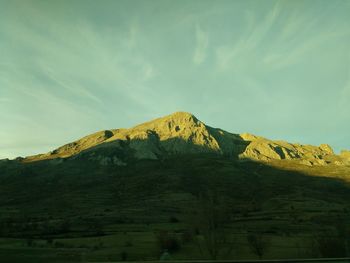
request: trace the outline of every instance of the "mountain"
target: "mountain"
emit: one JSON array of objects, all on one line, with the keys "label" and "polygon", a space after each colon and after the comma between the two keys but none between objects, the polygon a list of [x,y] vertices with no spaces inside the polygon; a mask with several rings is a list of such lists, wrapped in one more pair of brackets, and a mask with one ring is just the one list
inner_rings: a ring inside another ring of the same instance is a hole
[{"label": "mountain", "polygon": [[144,262],[150,260],[159,260],[161,253],[167,248],[175,260],[212,259],[214,252],[217,259],[256,259],[257,255],[252,250],[251,240],[264,243],[263,259],[326,257],[344,257],[350,253],[350,181],[349,150],[336,155],[328,145],[313,146],[271,140],[251,134],[236,134],[208,126],[189,113],[178,112],[128,129],[105,130],[87,136],[58,148],[49,153],[10,160],[0,160],[0,258],[5,262],[116,262],[126,260]]},{"label": "mountain", "polygon": [[167,156],[183,154],[193,154],[204,153],[222,155],[242,160],[255,160],[267,162],[277,160],[291,160],[306,165],[343,165],[349,163],[350,157],[345,153],[336,156],[330,146],[324,143],[319,146],[306,145],[270,140],[262,137],[249,134],[236,134],[208,126],[189,113],[185,112],[177,112],[170,115],[141,124],[129,129],[117,129],[100,131],[58,148],[49,153],[26,157],[23,161],[28,162],[61,158],[84,158],[97,161],[101,164],[108,164],[125,165],[128,159],[161,159]]}]

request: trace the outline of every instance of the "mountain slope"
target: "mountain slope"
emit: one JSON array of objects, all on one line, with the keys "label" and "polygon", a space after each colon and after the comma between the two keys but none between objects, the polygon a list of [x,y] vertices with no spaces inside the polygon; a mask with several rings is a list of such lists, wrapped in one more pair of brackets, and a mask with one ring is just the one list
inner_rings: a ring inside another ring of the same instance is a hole
[{"label": "mountain slope", "polygon": [[318,146],[295,144],[282,141],[275,141],[249,134],[235,134],[219,129],[208,126],[189,113],[183,112],[177,112],[170,115],[141,124],[129,129],[117,129],[100,131],[58,148],[51,152],[27,157],[23,162],[29,162],[50,159],[84,156],[92,160],[96,160],[103,164],[112,164],[123,165],[127,159],[160,159],[170,155],[208,153],[228,156],[241,159],[250,159],[268,162],[274,160],[293,160],[305,165],[324,165],[328,164],[341,165],[348,164],[350,159],[347,154],[335,155],[331,147],[325,144]]},{"label": "mountain slope", "polygon": [[49,159],[70,157],[93,148],[96,150],[109,147],[123,149],[127,148],[133,152],[133,157],[140,159],[158,159],[158,157],[163,155],[204,153],[231,154],[238,153],[239,145],[244,142],[238,135],[232,134],[207,126],[191,114],[184,112],[176,112],[176,113],[141,124],[129,129],[116,129],[103,131],[92,134],[74,142],[65,145],[49,153],[26,157],[24,161],[35,161]]},{"label": "mountain slope", "polygon": [[[257,233],[265,236],[269,242],[268,253],[264,258],[302,258],[327,256],[344,257],[344,250],[328,256],[320,252],[310,255],[311,244],[331,235],[331,241],[338,237],[339,229],[350,220],[350,176],[350,166],[343,165],[350,156],[346,150],[338,157],[328,145],[315,146],[295,144],[282,141],[275,141],[249,134],[234,134],[205,125],[189,113],[176,113],[131,128],[100,131],[63,146],[49,153],[11,161],[0,161],[0,236],[3,241],[0,245],[0,257],[39,254],[31,261],[21,258],[18,262],[53,262],[54,260],[37,260],[50,251],[56,259],[64,251],[77,253],[77,258],[97,262],[108,262],[112,259],[118,260],[127,251],[129,260],[143,261],[160,259],[155,249],[159,249],[158,234],[166,233],[180,241],[179,250],[172,252],[175,259],[209,259],[198,250],[198,245],[205,247],[204,231],[208,228],[201,223],[217,213],[226,219],[220,223],[235,247],[235,252],[227,257],[238,259],[251,259],[247,237]],[[336,246],[342,248],[341,244],[337,238]],[[67,259],[58,262],[72,262]],[[10,251],[9,244],[14,244]]]}]

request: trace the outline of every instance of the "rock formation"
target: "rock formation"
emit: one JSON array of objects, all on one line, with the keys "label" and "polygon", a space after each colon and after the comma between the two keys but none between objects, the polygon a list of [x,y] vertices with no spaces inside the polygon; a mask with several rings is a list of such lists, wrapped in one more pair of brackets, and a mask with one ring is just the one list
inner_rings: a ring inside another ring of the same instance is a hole
[{"label": "rock formation", "polygon": [[340,156],[335,155],[331,147],[325,143],[318,146],[295,144],[282,141],[275,141],[247,133],[243,134],[235,134],[219,129],[208,126],[189,113],[183,112],[177,112],[170,115],[141,124],[129,129],[117,129],[101,131],[87,136],[58,148],[49,153],[26,157],[25,162],[69,157],[76,158],[83,156],[91,160],[97,161],[102,165],[125,165],[128,158],[141,159],[159,159],[170,155],[206,153],[224,155],[230,158],[238,158],[242,160],[253,160],[269,162],[275,160],[294,160],[306,165],[319,165],[334,164],[341,165],[350,161],[350,152],[343,151]]},{"label": "rock formation", "polygon": [[349,164],[350,164],[350,151],[346,150],[342,150],[340,154],[340,156],[342,159],[344,163]]}]

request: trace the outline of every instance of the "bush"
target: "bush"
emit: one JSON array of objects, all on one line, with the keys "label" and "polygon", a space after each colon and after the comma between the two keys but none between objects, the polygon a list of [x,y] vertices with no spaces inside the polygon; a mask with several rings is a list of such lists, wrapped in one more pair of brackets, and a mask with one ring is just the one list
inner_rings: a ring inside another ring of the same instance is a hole
[{"label": "bush", "polygon": [[252,252],[260,258],[261,260],[266,251],[268,247],[268,242],[262,233],[255,233],[253,234],[249,234],[247,237],[248,244]]},{"label": "bush", "polygon": [[127,261],[127,259],[128,255],[126,251],[122,251],[120,254],[120,260],[123,261]]},{"label": "bush", "polygon": [[130,241],[127,241],[124,243],[124,247],[132,247],[133,245],[134,244]]},{"label": "bush", "polygon": [[55,242],[54,243],[54,247],[59,248],[64,248],[65,246],[65,244],[63,242],[57,241]]},{"label": "bush", "polygon": [[169,222],[172,223],[178,223],[179,222],[178,218],[174,217],[176,216],[172,216],[169,218]]},{"label": "bush", "polygon": [[170,233],[167,231],[160,231],[156,236],[159,247],[161,251],[167,250],[170,252],[174,252],[179,250],[180,248],[180,243],[178,239],[174,234]]},{"label": "bush", "polygon": [[316,240],[317,246],[318,244],[319,251],[322,257],[330,258],[335,257],[345,257],[346,255],[346,248],[344,240],[334,237],[318,237]]},{"label": "bush", "polygon": [[46,244],[50,246],[53,244],[53,239],[51,238],[47,238],[46,240]]},{"label": "bush", "polygon": [[193,241],[193,235],[191,231],[184,231],[182,235],[182,242],[185,243]]},{"label": "bush", "polygon": [[26,243],[28,247],[32,247],[35,246],[35,243],[33,239],[28,239],[27,238]]}]

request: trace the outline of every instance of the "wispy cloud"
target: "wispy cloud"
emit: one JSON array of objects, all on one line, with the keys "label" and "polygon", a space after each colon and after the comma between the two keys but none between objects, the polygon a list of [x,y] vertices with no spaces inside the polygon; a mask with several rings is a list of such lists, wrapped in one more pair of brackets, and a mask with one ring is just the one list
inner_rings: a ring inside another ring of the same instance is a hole
[{"label": "wispy cloud", "polygon": [[310,37],[302,43],[286,50],[283,50],[279,52],[276,50],[266,54],[262,59],[262,62],[272,70],[277,70],[297,63],[304,59],[305,59],[307,53],[315,49],[316,46],[323,45],[330,41],[341,38],[347,35],[350,36],[350,32],[328,32],[322,33],[318,35]]},{"label": "wispy cloud", "polygon": [[[204,116],[215,108],[225,121],[221,122],[233,131],[242,125],[249,130],[249,125],[258,126],[273,134],[280,127],[287,127],[285,115],[301,120],[310,107],[317,109],[323,103],[343,105],[342,116],[344,124],[348,119],[346,111],[350,94],[344,70],[348,64],[343,55],[349,52],[349,4],[343,1],[329,4],[325,0],[321,5],[310,1],[191,1],[181,4],[174,2],[171,8],[161,1],[134,4],[123,1],[110,1],[103,6],[94,2],[74,1],[15,1],[10,1],[0,9],[0,122],[6,124],[0,135],[1,139],[15,145],[21,130],[26,129],[26,140],[38,142],[46,138],[53,139],[52,131],[63,144],[75,129],[74,137],[86,134],[87,129],[127,126],[132,123],[179,109],[197,111]],[[233,112],[237,113],[235,125],[226,124]],[[263,123],[263,118],[273,115],[275,121],[267,125]],[[72,127],[69,131],[59,134],[56,130],[66,131],[66,127]],[[310,100],[308,95],[318,93]],[[292,133],[296,127],[289,126]],[[330,93],[337,94],[330,99]],[[35,139],[38,133],[42,138]]]},{"label": "wispy cloud", "polygon": [[305,59],[308,53],[320,46],[331,41],[343,41],[340,39],[350,36],[350,31],[346,22],[342,25],[336,22],[324,23],[328,18],[329,14],[325,11],[316,16],[311,13],[304,12],[300,12],[301,8],[307,10],[302,2],[296,3],[285,1],[276,1],[272,9],[261,19],[247,10],[246,15],[246,21],[243,25],[244,29],[240,35],[232,37],[232,43],[226,43],[216,48],[216,56],[217,68],[223,71],[228,70],[232,71],[258,68],[264,71],[279,70],[297,63]]},{"label": "wispy cloud", "polygon": [[79,97],[85,97],[90,99],[100,104],[103,104],[102,100],[97,96],[83,87],[78,83],[68,83],[70,80],[66,78],[55,76],[55,72],[49,67],[45,67],[41,69],[45,72],[47,77],[60,87],[65,89],[71,93],[76,95]]},{"label": "wispy cloud", "polygon": [[153,78],[157,74],[153,66],[150,64],[145,63],[143,66],[143,70],[144,80],[149,80]]},{"label": "wispy cloud", "polygon": [[[155,66],[143,56],[142,50],[137,48],[139,35],[139,26],[136,20],[132,20],[124,25],[119,31],[112,27],[104,27],[102,31],[93,23],[81,17],[73,21],[67,20],[57,17],[53,20],[48,19],[48,14],[41,12],[30,6],[24,4],[18,10],[26,14],[23,18],[16,19],[12,17],[13,22],[0,25],[0,29],[5,33],[7,38],[26,47],[22,52],[30,53],[36,55],[26,57],[25,62],[30,70],[50,81],[45,88],[47,93],[53,96],[65,94],[70,94],[64,98],[70,101],[74,100],[81,104],[83,99],[90,100],[86,107],[94,107],[94,103],[98,103],[100,108],[105,106],[106,94],[134,100],[125,87],[127,82],[132,82],[135,89],[142,86],[143,82],[148,81],[157,76],[158,72]],[[20,60],[16,65],[21,65],[21,69],[16,71],[17,77],[29,74],[23,66],[22,59],[19,54],[14,53],[11,60]],[[28,14],[35,18],[36,22],[25,23]],[[12,53],[12,48],[7,47]],[[58,92],[59,89],[66,92]],[[28,86],[23,84],[19,86]]]},{"label": "wispy cloud", "polygon": [[235,68],[241,64],[242,66],[242,61],[238,61],[237,57],[242,56],[248,55],[256,49],[260,44],[266,36],[271,29],[279,15],[281,10],[280,3],[281,2],[277,1],[273,8],[264,16],[262,21],[258,21],[256,17],[252,13],[248,11],[245,14],[245,18],[246,22],[245,27],[244,34],[240,36],[233,36],[233,43],[221,45],[216,50],[216,58],[217,64],[219,69],[223,70]]},{"label": "wispy cloud", "polygon": [[197,24],[195,30],[196,45],[195,48],[193,58],[193,63],[198,65],[203,63],[206,58],[207,54],[207,50],[209,42],[209,33],[201,28],[199,24]]}]

